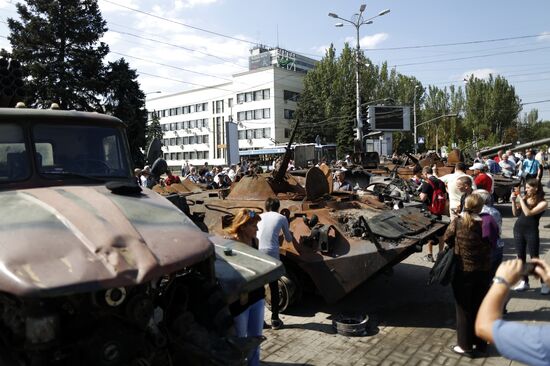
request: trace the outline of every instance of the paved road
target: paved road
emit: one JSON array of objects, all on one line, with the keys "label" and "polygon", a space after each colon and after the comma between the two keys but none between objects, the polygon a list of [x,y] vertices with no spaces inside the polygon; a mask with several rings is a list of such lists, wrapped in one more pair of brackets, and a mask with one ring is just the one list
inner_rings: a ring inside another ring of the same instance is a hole
[{"label": "paved road", "polygon": [[[309,296],[289,314],[281,315],[286,327],[278,331],[266,330],[263,334],[268,338],[262,345],[262,360],[264,365],[385,365],[389,366],[408,365],[418,366],[437,365],[520,365],[503,358],[491,346],[487,357],[472,360],[455,354],[449,350],[451,345],[456,344],[454,304],[450,287],[425,286],[430,265],[420,259],[425,253],[417,253],[395,267],[392,276],[380,275],[368,281],[335,305],[327,306],[320,297]],[[550,320],[550,296],[542,296],[539,292],[538,283],[531,281],[532,289],[524,293],[513,293],[508,308],[507,319],[522,320]],[[332,328],[333,317],[343,313],[369,315],[369,335],[364,337],[347,337],[335,334]],[[503,237],[505,241],[505,257],[514,258],[512,227],[516,219],[512,217],[510,204],[497,205],[503,216]],[[547,211],[541,222],[541,255],[550,263],[550,229],[542,227],[550,223],[550,211]],[[546,187],[546,199],[550,201],[550,190]],[[266,311],[266,321],[271,315]]]}]

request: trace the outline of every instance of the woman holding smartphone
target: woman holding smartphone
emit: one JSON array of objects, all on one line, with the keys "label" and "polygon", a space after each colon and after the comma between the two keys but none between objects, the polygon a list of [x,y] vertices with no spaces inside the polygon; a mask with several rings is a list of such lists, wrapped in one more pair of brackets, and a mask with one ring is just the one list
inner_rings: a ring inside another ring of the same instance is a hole
[{"label": "woman holding smartphone", "polygon": [[[515,187],[511,197],[512,205],[512,211],[514,216],[519,216],[514,225],[513,231],[516,248],[517,257],[525,263],[527,248],[531,258],[539,258],[540,239],[539,232],[539,222],[541,217],[549,205],[544,198],[544,193],[541,181],[535,178],[532,178],[526,181],[526,193],[524,197],[520,194],[519,186]],[[513,289],[517,291],[524,291],[529,289],[528,276],[524,276],[522,280]],[[541,294],[546,294],[550,293],[550,288],[543,282],[541,285]]]}]

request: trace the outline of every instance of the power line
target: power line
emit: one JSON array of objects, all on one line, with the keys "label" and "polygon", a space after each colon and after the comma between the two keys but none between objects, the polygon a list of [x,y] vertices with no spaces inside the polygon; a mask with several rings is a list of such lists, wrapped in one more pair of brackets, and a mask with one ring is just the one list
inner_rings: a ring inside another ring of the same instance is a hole
[{"label": "power line", "polygon": [[125,57],[131,58],[166,67],[175,69],[200,75],[211,77],[227,81],[233,82],[233,80],[210,74],[192,70],[172,65],[162,63],[135,56],[130,55],[114,51],[110,51],[110,53],[119,55]]},{"label": "power line", "polygon": [[[202,54],[209,57],[215,58],[224,62],[230,63],[235,65],[241,68],[245,69],[247,68],[228,59],[223,58],[219,56],[198,50],[171,43],[162,41],[157,39],[150,38],[134,34],[127,32],[119,31],[110,29],[109,31],[141,39],[169,46],[174,47],[185,50],[190,52],[194,52]],[[102,0],[105,1],[107,0]]]},{"label": "power line", "polygon": [[255,45],[257,44],[257,42],[251,41],[244,39],[231,36],[199,27],[187,24],[168,18],[157,15],[137,9],[124,5],[108,0],[101,0],[111,4],[117,6],[142,14],[158,19],[175,24],[210,34],[238,41]]},{"label": "power line", "polygon": [[482,40],[468,41],[464,42],[446,43],[439,44],[419,45],[409,46],[391,47],[383,48],[369,49],[365,48],[364,50],[373,51],[402,50],[407,49],[416,49],[425,48],[440,47],[455,46],[460,45],[477,44],[493,42],[497,42],[511,40],[523,39],[539,37],[544,34],[538,34],[536,35],[528,35],[511,37],[501,38]]},{"label": "power line", "polygon": [[423,62],[412,63],[396,65],[392,65],[392,67],[401,67],[406,66],[421,65],[434,63],[445,62],[464,60],[469,59],[487,57],[500,55],[511,54],[522,53],[541,50],[550,49],[550,45],[546,47],[541,47],[521,50],[505,52],[494,53],[481,55],[456,58],[436,60]]},{"label": "power line", "polygon": [[550,102],[550,99],[546,99],[548,100],[543,100],[531,102],[522,103],[522,105],[524,105],[537,104]]}]

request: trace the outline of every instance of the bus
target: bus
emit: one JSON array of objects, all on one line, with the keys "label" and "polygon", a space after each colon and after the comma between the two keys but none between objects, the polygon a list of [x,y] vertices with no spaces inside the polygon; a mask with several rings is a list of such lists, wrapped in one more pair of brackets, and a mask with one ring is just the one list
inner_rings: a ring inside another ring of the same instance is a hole
[{"label": "bus", "polygon": [[[292,144],[292,159],[296,168],[307,168],[320,163],[324,158],[327,163],[336,160],[336,144],[331,144],[319,145],[313,143],[309,144]],[[277,146],[258,149],[240,150],[239,153],[241,161],[246,160],[256,161],[265,170],[270,170],[274,161],[278,158],[284,156],[286,149],[286,145],[284,146]]]}]

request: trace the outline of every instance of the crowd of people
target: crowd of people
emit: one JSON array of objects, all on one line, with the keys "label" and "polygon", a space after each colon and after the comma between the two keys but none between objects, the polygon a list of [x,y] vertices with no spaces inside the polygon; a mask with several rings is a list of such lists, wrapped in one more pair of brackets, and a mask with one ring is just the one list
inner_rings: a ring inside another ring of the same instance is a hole
[{"label": "crowd of people", "polygon": [[[550,156],[540,150],[536,155],[531,149],[523,154],[500,151],[493,158],[484,158],[479,153],[472,167],[460,162],[455,165],[454,173],[439,177],[437,167],[415,168],[411,182],[418,185],[419,197],[426,209],[439,216],[450,215],[450,225],[440,234],[439,241],[428,242],[425,261],[435,262],[434,247],[438,246],[441,253],[444,246],[452,248],[456,263],[456,270],[451,284],[455,301],[457,342],[451,351],[471,358],[486,351],[488,342],[493,342],[502,354],[513,359],[528,361],[533,364],[550,362],[550,342],[538,339],[536,334],[550,334],[550,326],[527,327],[501,320],[509,290],[522,291],[529,289],[529,275],[520,271],[528,259],[537,266],[535,273],[541,281],[540,294],[550,294],[550,266],[538,259],[540,247],[539,222],[548,206],[541,181]],[[278,259],[281,237],[290,242],[294,240],[287,218],[279,213],[280,202],[270,197],[265,203],[265,212],[261,214],[244,208],[237,212],[227,233],[230,238],[242,242]],[[225,188],[245,176],[263,173],[262,168],[254,162],[246,161],[241,164],[224,167],[204,165],[200,167],[185,164],[182,168],[181,177],[168,170],[165,178],[155,182],[149,165],[135,171],[136,183],[150,188],[155,184],[169,185],[186,180],[212,188]],[[278,312],[279,296],[277,281],[269,284],[271,299],[271,325],[264,322],[264,289],[260,288],[245,295],[230,306],[238,337],[261,336],[264,328],[279,329],[284,326]],[[493,200],[494,184],[493,174],[522,178],[523,188],[515,187],[510,196],[513,215],[518,217],[513,229],[517,260],[503,263],[504,241],[502,237],[502,217]],[[333,176],[333,191],[353,191],[352,185],[346,178],[349,163],[344,159],[338,163]],[[518,347],[510,347],[515,331],[520,330],[530,336],[530,352],[528,356],[521,356]],[[249,355],[249,365],[259,365],[259,351],[259,346]],[[437,203],[439,196],[444,196],[445,213]],[[280,158],[269,167],[273,170],[280,169]],[[294,164],[290,162],[287,170],[295,169]],[[472,170],[474,175],[467,175],[466,170]]]},{"label": "crowd of people", "polygon": [[[438,185],[444,186],[448,194],[449,204],[450,223],[439,243],[441,253],[444,245],[453,248],[456,264],[456,269],[452,283],[456,312],[457,344],[451,349],[455,353],[469,357],[484,353],[487,348],[487,341],[499,340],[502,345],[512,342],[513,334],[509,329],[518,329],[514,326],[503,326],[501,319],[496,323],[494,332],[478,326],[476,333],[476,315],[480,324],[485,324],[480,318],[479,310],[483,300],[491,287],[491,279],[498,285],[502,277],[498,276],[503,257],[504,242],[501,236],[502,230],[502,216],[493,204],[493,184],[489,169],[488,159],[483,162],[477,162],[469,169],[474,170],[474,177],[465,174],[466,165],[458,163],[453,174],[446,175],[438,179],[430,166],[422,169],[422,178],[420,198],[429,205],[434,191]],[[540,246],[539,223],[548,206],[541,182],[543,167],[533,163],[532,154],[528,151],[524,160],[519,165],[518,171],[526,171],[524,178],[524,193],[517,185],[510,195],[513,215],[518,217],[513,228],[515,248],[518,262],[526,265],[528,252],[531,261],[541,265],[539,276],[541,283],[540,294],[545,295],[549,294],[547,267],[538,259]],[[507,269],[507,289],[522,291],[529,289],[529,277],[525,272],[521,277],[516,273],[510,275]],[[536,349],[529,357],[544,360],[538,364],[549,364],[550,347]],[[432,244],[428,243],[428,254],[423,258],[430,262],[434,261]],[[503,354],[522,360],[516,351]],[[508,162],[507,158],[504,154],[499,162]],[[500,352],[502,346],[497,343]],[[545,334],[550,332],[550,325]],[[511,266],[505,263],[504,268]],[[542,344],[539,339],[536,344]]]}]

